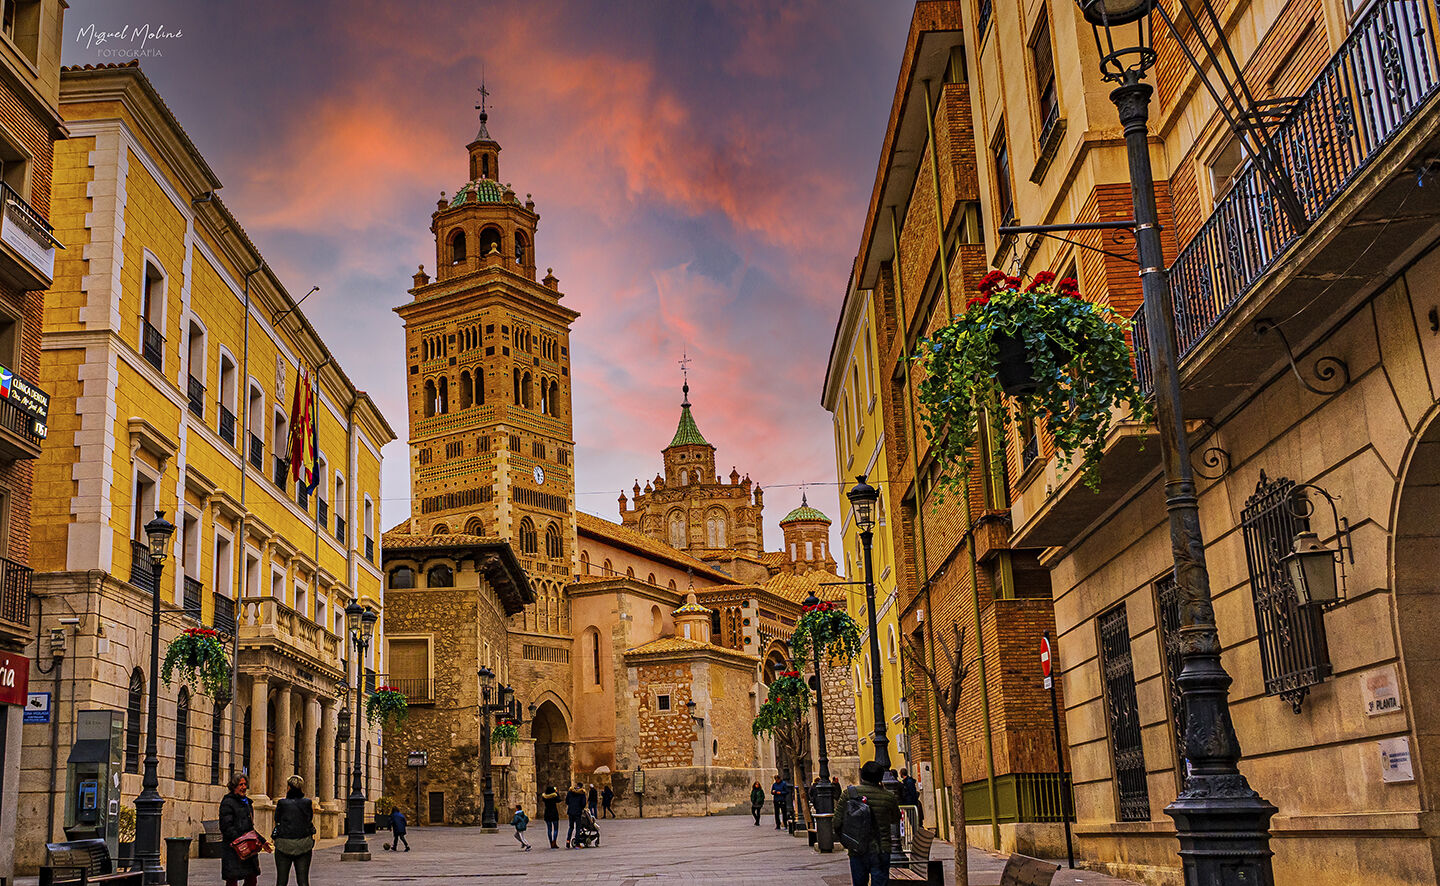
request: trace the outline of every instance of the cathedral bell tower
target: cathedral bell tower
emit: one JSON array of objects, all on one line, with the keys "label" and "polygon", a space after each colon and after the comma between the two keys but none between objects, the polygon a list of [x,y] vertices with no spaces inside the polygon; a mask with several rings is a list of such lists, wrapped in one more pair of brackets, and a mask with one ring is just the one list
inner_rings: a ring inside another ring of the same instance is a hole
[{"label": "cathedral bell tower", "polygon": [[449,198],[443,192],[430,221],[437,254],[434,280],[420,267],[407,303],[395,308],[405,325],[413,534],[497,537],[509,541],[528,574],[537,602],[516,618],[516,629],[568,636],[570,626],[561,590],[574,569],[576,539],[569,329],[579,313],[565,306],[553,272],[536,282],[535,241],[539,218],[529,194],[522,204],[511,187],[499,180],[499,144],[488,132],[488,115],[481,105],[479,132],[467,146],[470,178]]}]

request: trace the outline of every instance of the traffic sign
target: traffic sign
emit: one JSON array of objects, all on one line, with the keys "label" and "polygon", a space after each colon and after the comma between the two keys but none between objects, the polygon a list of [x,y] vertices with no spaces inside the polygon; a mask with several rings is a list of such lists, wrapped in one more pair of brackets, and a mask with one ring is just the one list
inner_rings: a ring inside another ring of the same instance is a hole
[{"label": "traffic sign", "polygon": [[1050,645],[1048,635],[1042,635],[1040,650],[1040,657],[1042,673],[1047,679],[1051,677],[1052,673],[1052,654]]}]

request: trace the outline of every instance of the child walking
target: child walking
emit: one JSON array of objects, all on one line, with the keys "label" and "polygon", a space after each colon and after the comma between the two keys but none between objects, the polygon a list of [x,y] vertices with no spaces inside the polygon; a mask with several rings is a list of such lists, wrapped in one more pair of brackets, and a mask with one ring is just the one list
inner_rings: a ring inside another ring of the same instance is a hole
[{"label": "child walking", "polygon": [[512,819],[512,825],[515,829],[515,837],[522,847],[524,851],[530,851],[534,847],[525,840],[524,832],[528,826],[529,819],[523,809],[521,804],[517,804]]}]

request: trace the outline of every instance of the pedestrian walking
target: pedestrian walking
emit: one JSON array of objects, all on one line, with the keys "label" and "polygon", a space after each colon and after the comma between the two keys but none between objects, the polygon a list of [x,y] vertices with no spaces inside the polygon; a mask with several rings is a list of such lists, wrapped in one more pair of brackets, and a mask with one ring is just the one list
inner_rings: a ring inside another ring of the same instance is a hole
[{"label": "pedestrian walking", "polygon": [[595,785],[592,783],[588,785],[587,804],[592,817],[598,816],[598,792]]},{"label": "pedestrian walking", "polygon": [[786,829],[793,816],[791,804],[794,791],[793,786],[782,775],[777,775],[772,786],[772,796],[774,803],[776,829]]},{"label": "pedestrian walking", "polygon": [[764,791],[759,781],[754,781],[750,797],[752,813],[754,820],[755,826],[759,826],[765,796]]},{"label": "pedestrian walking", "polygon": [[586,806],[586,793],[581,782],[576,782],[574,786],[566,791],[566,807],[568,823],[566,849],[576,848],[574,841],[576,830]]},{"label": "pedestrian walking", "polygon": [[611,818],[615,818],[612,806],[615,794],[610,785],[606,785],[601,792],[602,818],[607,816]]},{"label": "pedestrian walking", "polygon": [[869,761],[860,768],[860,784],[846,788],[834,813],[835,831],[848,852],[853,886],[888,886],[891,843],[891,827],[899,821],[899,809],[896,797],[879,785],[886,770],[874,761]]},{"label": "pedestrian walking", "polygon": [[544,806],[543,813],[550,849],[557,849],[559,817],[558,804],[561,797],[553,785],[548,787],[546,791],[541,797]]},{"label": "pedestrian walking", "polygon": [[527,828],[529,823],[529,816],[524,812],[521,804],[516,804],[511,823],[515,830],[515,837],[525,852],[531,851],[533,846],[525,840],[524,833]]},{"label": "pedestrian walking", "polygon": [[407,820],[401,808],[397,805],[392,809],[391,816],[392,843],[388,844],[382,844],[386,850],[398,851],[400,843],[404,844],[406,852],[411,851],[406,837],[407,831]]},{"label": "pedestrian walking", "polygon": [[288,778],[286,795],[276,803],[275,823],[272,835],[274,841],[277,878],[277,886],[288,886],[290,871],[293,865],[298,886],[309,886],[309,872],[313,854],[315,829],[312,800],[304,796],[302,778],[297,774]]},{"label": "pedestrian walking", "polygon": [[244,886],[256,886],[260,871],[258,853],[252,853],[242,859],[234,843],[243,837],[252,836],[260,841],[261,851],[270,851],[270,844],[254,832],[253,809],[248,795],[248,779],[243,774],[235,773],[228,782],[229,793],[220,801],[218,818],[223,842],[221,872],[226,886],[236,886],[243,881]]},{"label": "pedestrian walking", "polygon": [[908,773],[908,769],[902,768],[900,772],[900,782],[899,797],[900,805],[910,805],[916,808],[917,825],[923,826],[923,807],[920,802],[919,785],[918,781]]}]

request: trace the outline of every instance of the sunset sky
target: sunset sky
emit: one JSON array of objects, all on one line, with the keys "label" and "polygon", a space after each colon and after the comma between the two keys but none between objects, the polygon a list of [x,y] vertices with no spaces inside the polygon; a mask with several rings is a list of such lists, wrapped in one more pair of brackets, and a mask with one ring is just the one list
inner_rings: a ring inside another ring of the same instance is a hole
[{"label": "sunset sky", "polygon": [[832,424],[819,402],[828,351],[862,225],[913,4],[896,0],[735,0],[462,2],[70,0],[63,57],[66,65],[123,61],[137,43],[87,45],[86,28],[109,32],[147,23],[179,35],[149,42],[140,64],[225,185],[222,195],[294,296],[321,285],[304,307],[355,383],[370,392],[402,438],[386,450],[384,525],[409,516],[402,330],[391,308],[403,302],[418,264],[435,264],[429,221],[437,196],[463,185],[482,69],[491,96],[490,131],[502,146],[500,178],[538,203],[538,267],[553,267],[568,305],[581,312],[572,336],[578,504],[583,510],[615,520],[618,492],[655,475],[678,418],[681,354],[689,352],[694,414],[725,475],[733,464],[766,488],[766,546],[779,548],[778,520],[801,500],[800,483],[811,483],[810,501],[838,521]]}]

